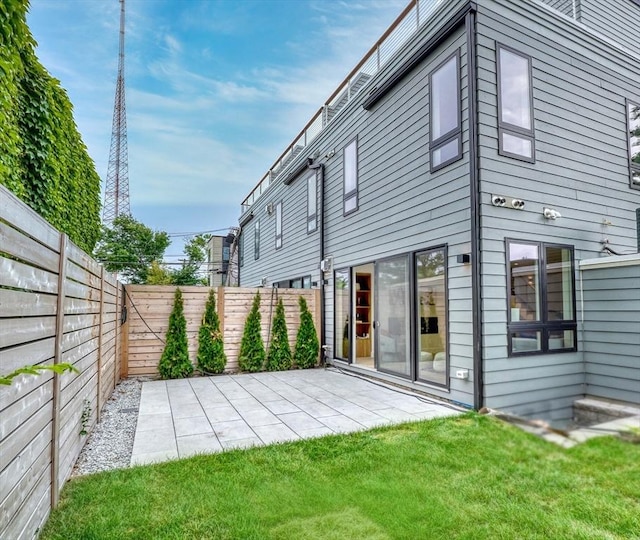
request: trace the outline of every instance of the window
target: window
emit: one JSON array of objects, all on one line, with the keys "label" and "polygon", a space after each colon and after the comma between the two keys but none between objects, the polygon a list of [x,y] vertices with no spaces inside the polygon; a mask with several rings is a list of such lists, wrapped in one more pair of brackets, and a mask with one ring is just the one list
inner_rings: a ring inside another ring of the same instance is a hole
[{"label": "window", "polygon": [[574,256],[573,247],[531,242],[507,241],[509,297],[508,321],[509,351],[510,355],[551,353],[576,350],[575,282],[574,277]]},{"label": "window", "polygon": [[627,108],[628,134],[629,143],[630,169],[630,178],[631,188],[640,189],[640,104],[627,101]]},{"label": "window", "polygon": [[282,213],[282,200],[276,204],[275,214],[276,218],[275,230],[276,228],[275,237],[275,248],[278,249],[282,247],[283,243],[282,222],[283,218]]},{"label": "window", "polygon": [[498,120],[499,154],[530,162],[535,162],[535,156],[533,122],[533,103],[531,58],[502,45],[497,45],[498,98]]},{"label": "window", "polygon": [[307,232],[309,233],[314,232],[317,228],[317,181],[315,171],[307,179]]},{"label": "window", "polygon": [[256,260],[259,259],[260,251],[260,220],[258,219],[255,224],[254,233],[254,257]]},{"label": "window", "polygon": [[358,160],[357,137],[344,148],[344,172],[344,191],[343,195],[344,207],[344,215],[350,214],[358,209]]},{"label": "window", "polygon": [[459,53],[457,52],[432,72],[429,79],[430,95],[430,149],[431,173],[461,158],[462,154],[461,135],[461,120],[459,68]]}]

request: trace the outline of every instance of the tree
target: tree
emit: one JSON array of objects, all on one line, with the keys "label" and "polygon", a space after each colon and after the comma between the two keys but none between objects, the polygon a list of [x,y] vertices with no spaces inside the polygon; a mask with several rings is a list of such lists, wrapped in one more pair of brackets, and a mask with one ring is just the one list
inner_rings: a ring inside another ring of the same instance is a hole
[{"label": "tree", "polygon": [[166,335],[165,347],[158,366],[159,373],[163,379],[183,378],[189,376],[193,371],[193,366],[189,360],[187,334],[186,333],[186,320],[184,314],[184,309],[181,289],[177,288],[174,297],[174,305],[169,319],[169,323]]},{"label": "tree", "polygon": [[244,371],[255,372],[262,370],[265,360],[265,349],[261,334],[261,317],[259,309],[260,305],[260,294],[258,291],[254,298],[251,310],[245,323],[239,356],[239,368]]},{"label": "tree", "polygon": [[162,265],[157,261],[153,261],[150,266],[148,270],[146,280],[146,284],[151,285],[172,285],[172,274],[167,268]]},{"label": "tree", "polygon": [[94,252],[95,258],[102,262],[108,271],[120,273],[125,280],[131,283],[138,284],[146,282],[149,270],[153,262],[162,260],[164,253],[171,242],[166,232],[153,231],[148,227],[127,215],[120,215],[113,220],[111,228],[104,227],[101,238]]},{"label": "tree", "polygon": [[184,253],[186,258],[183,262],[182,267],[172,272],[172,283],[179,286],[196,285],[207,285],[208,281],[207,276],[200,276],[201,268],[207,259],[207,254],[206,252],[207,244],[212,235],[208,234],[201,234],[190,238],[184,247]]},{"label": "tree", "polygon": [[300,368],[310,368],[315,366],[317,362],[319,353],[319,342],[311,313],[309,312],[305,298],[301,296],[299,297],[300,317],[300,325],[297,332],[295,349],[293,361]]},{"label": "tree", "polygon": [[197,356],[197,361],[199,369],[205,373],[223,373],[227,360],[224,350],[224,346],[222,333],[220,329],[220,321],[216,309],[215,291],[212,288],[209,293],[201,326],[199,330],[199,344]]},{"label": "tree", "polygon": [[291,369],[292,359],[288,337],[288,333],[286,325],[285,313],[282,299],[280,298],[276,308],[276,312],[273,323],[271,340],[266,362],[266,369],[269,371],[279,371]]}]

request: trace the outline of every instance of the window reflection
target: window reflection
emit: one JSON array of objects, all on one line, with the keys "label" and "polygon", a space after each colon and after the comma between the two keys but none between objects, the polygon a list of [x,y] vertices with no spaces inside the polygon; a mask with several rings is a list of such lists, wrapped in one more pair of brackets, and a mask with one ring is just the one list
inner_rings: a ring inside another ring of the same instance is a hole
[{"label": "window reflection", "polygon": [[441,249],[432,251],[416,254],[416,274],[417,284],[416,291],[417,295],[416,304],[418,308],[416,326],[418,330],[418,378],[426,381],[446,385],[447,368],[446,331],[447,325],[446,314],[445,251]]},{"label": "window reflection", "polygon": [[336,270],[334,277],[335,303],[335,319],[334,323],[335,345],[335,356],[345,360],[349,359],[350,343],[349,309],[350,301],[350,277],[348,268],[341,270]]}]

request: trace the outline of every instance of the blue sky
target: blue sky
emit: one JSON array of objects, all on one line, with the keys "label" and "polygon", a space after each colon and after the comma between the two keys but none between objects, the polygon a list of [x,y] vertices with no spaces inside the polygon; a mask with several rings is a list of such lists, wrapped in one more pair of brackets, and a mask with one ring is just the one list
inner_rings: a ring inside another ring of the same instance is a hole
[{"label": "blue sky", "polygon": [[[240,203],[333,91],[405,7],[409,0],[126,0],[126,89],[131,210],[134,217],[152,228],[174,233],[226,230],[238,222]],[[118,55],[119,0],[32,0],[27,22],[38,44],[36,52],[41,62],[67,91],[74,106],[75,120],[103,181],[107,171]],[[177,236],[166,255],[181,254],[183,240]]]}]

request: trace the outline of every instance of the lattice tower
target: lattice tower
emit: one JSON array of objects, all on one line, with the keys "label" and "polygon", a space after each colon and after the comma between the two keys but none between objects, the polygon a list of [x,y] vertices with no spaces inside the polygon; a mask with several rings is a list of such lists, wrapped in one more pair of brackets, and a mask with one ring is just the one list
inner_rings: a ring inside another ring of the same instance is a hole
[{"label": "lattice tower", "polygon": [[112,128],[112,133],[105,192],[102,221],[107,227],[118,215],[130,215],[128,163],[127,129],[125,99],[125,78],[124,74],[125,58],[125,0],[119,0],[120,6],[119,58]]}]

